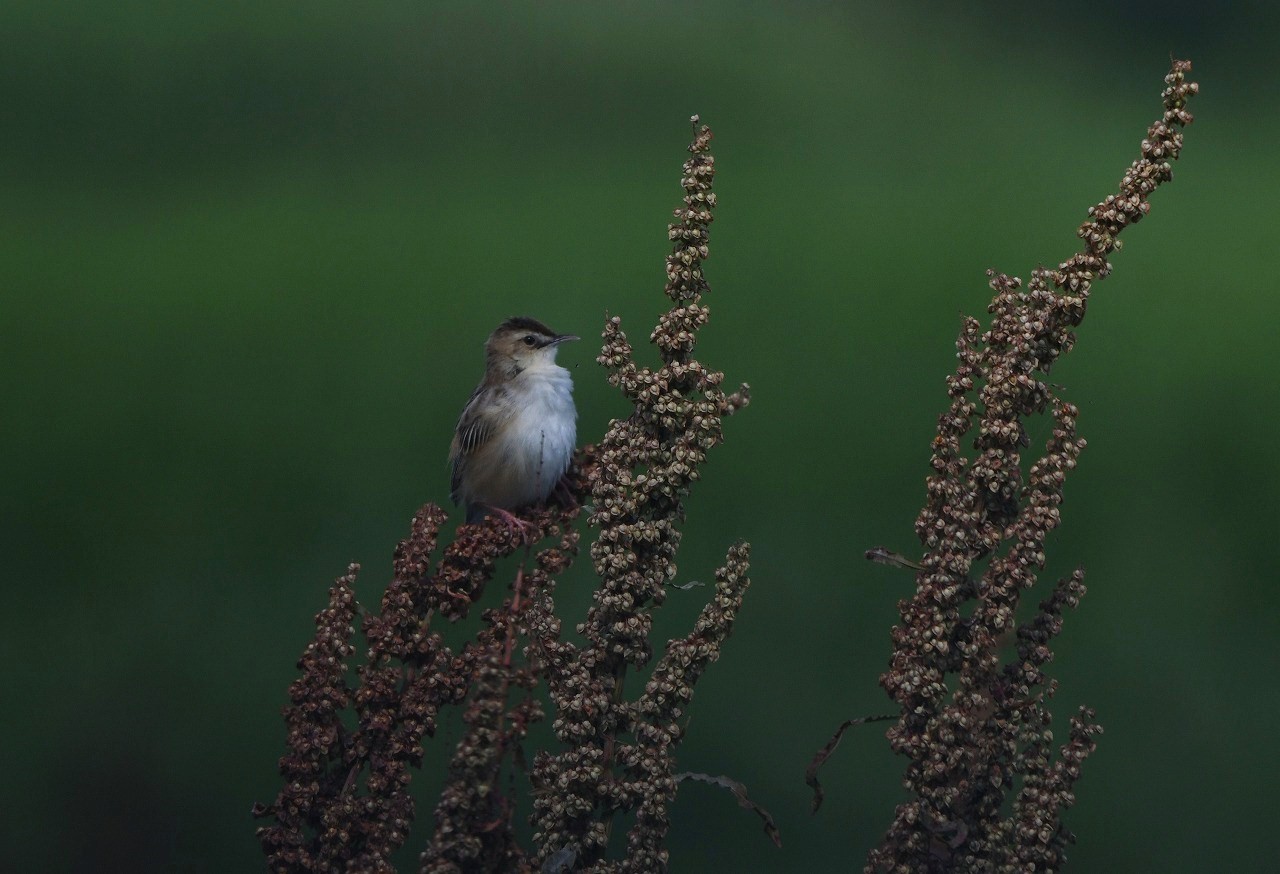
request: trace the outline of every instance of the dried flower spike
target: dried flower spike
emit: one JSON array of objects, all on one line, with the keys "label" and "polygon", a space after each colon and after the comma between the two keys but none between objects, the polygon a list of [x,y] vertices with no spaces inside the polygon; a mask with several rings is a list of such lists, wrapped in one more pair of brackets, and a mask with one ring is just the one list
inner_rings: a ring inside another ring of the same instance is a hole
[{"label": "dried flower spike", "polygon": [[[1079,232],[1085,248],[1054,269],[1035,269],[1024,292],[1020,279],[991,271],[992,323],[984,332],[976,319],[966,319],[957,343],[959,365],[947,384],[952,406],[939,419],[925,504],[915,528],[926,550],[914,597],[900,603],[902,623],[893,630],[894,655],[881,684],[902,710],[888,734],[892,749],[910,759],[903,782],[913,797],[901,805],[882,843],[869,854],[866,871],[922,872],[1060,870],[1073,835],[1061,824],[1061,812],[1074,801],[1073,785],[1099,731],[1091,710],[1082,707],[1056,759],[1050,750],[1048,700],[1056,685],[1042,673],[1065,608],[1075,606],[1084,591],[1080,570],[1059,582],[1036,616],[1016,627],[1015,618],[1021,593],[1035,583],[1046,562],[1045,539],[1059,524],[1063,485],[1086,442],[1076,435],[1077,410],[1043,380],[1058,357],[1072,347],[1094,282],[1110,274],[1109,255],[1118,248],[1120,231],[1148,215],[1150,193],[1172,177],[1170,164],[1182,150],[1182,127],[1193,121],[1185,106],[1198,87],[1185,80],[1191,64],[1177,60],[1166,80],[1163,113],[1141,144],[1142,155],[1124,174],[1119,191],[1091,209]],[[1027,418],[1048,412],[1054,428],[1041,456],[1023,473]],[[1001,647],[1016,629],[1017,658],[1002,664]],[[970,459],[963,444],[969,439],[977,455]],[[1005,808],[1006,797],[1016,790],[1011,810]]]},{"label": "dried flower spike", "polygon": [[[722,419],[750,402],[747,385],[731,396],[722,390],[723,375],[693,358],[697,333],[708,321],[709,309],[700,301],[709,288],[701,268],[708,255],[708,229],[716,202],[710,128],[696,125],[682,175],[683,201],[667,231],[673,247],[666,264],[666,293],[673,303],[649,337],[661,354],[661,368],[640,368],[617,316],[606,321],[599,363],[609,369],[609,379],[634,405],[630,417],[612,422],[599,447],[599,460],[592,486],[594,513],[591,520],[600,530],[590,551],[600,583],[586,621],[578,629],[587,640],[580,649],[556,640],[547,642],[563,668],[548,681],[557,710],[555,729],[566,751],[539,754],[534,767],[535,784],[548,789],[535,797],[535,824],[540,860],[547,861],[568,850],[582,871],[651,872],[667,869],[668,807],[676,792],[674,749],[683,735],[682,717],[692,696],[695,682],[728,637],[748,583],[748,545],[734,546],[718,574],[714,594],[689,636],[669,643],[637,700],[624,699],[623,680],[628,670],[645,668],[654,656],[650,638],[653,609],[662,604],[675,574],[683,500],[711,449],[723,440]],[[635,815],[617,861],[606,860],[613,820],[627,811]]]}]

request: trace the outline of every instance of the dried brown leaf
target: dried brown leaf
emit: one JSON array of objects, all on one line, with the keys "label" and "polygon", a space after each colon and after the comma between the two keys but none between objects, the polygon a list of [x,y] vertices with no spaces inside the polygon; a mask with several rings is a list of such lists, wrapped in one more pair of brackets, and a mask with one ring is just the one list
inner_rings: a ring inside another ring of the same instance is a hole
[{"label": "dried brown leaf", "polygon": [[764,830],[779,849],[782,845],[780,833],[772,816],[769,812],[748,797],[745,785],[723,775],[714,776],[699,772],[684,772],[674,775],[677,782],[692,780],[719,786],[731,792],[737,799],[741,807],[751,810],[762,819]]},{"label": "dried brown leaf", "polygon": [[816,813],[822,804],[825,794],[817,778],[817,772],[834,752],[840,743],[845,732],[852,726],[873,722],[895,720],[898,715],[880,715],[847,720],[843,723],[823,748],[816,753],[805,773],[805,783],[814,790],[814,797],[812,803],[812,812]]}]

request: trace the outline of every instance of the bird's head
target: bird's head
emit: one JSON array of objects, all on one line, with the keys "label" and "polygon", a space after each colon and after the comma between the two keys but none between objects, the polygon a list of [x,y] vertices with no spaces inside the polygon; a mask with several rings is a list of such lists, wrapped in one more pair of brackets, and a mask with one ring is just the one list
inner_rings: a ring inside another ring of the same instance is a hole
[{"label": "bird's head", "polygon": [[563,342],[580,339],[574,335],[556,333],[542,323],[530,317],[514,317],[505,321],[495,329],[487,340],[486,349],[490,370],[497,368],[511,378],[527,369],[554,364],[558,346]]}]

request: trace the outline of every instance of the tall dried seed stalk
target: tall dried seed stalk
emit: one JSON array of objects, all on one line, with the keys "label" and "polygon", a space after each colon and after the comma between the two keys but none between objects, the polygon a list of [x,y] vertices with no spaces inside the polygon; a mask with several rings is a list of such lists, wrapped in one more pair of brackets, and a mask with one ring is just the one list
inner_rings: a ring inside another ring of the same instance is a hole
[{"label": "tall dried seed stalk", "polygon": [[[1048,645],[1061,628],[1063,609],[1075,606],[1085,590],[1081,570],[1059,581],[1034,618],[1014,627],[1021,592],[1032,586],[1046,563],[1045,539],[1059,524],[1064,481],[1086,443],[1076,433],[1077,407],[1061,398],[1044,379],[1059,356],[1073,347],[1093,283],[1110,274],[1109,256],[1119,248],[1119,233],[1148,214],[1150,194],[1172,177],[1171,162],[1181,154],[1182,128],[1193,120],[1185,105],[1198,88],[1186,79],[1191,64],[1175,60],[1163,91],[1164,111],[1141,144],[1142,157],[1125,172],[1118,192],[1094,207],[1078,232],[1085,248],[1054,269],[1035,269],[1024,292],[1019,279],[991,271],[992,323],[984,332],[977,319],[966,318],[957,345],[959,365],[947,383],[952,406],[939,418],[925,505],[915,525],[925,551],[914,597],[901,602],[901,624],[893,629],[894,656],[881,682],[901,712],[888,734],[892,749],[910,759],[903,782],[913,798],[900,805],[882,843],[869,854],[866,871],[922,872],[1059,871],[1073,836],[1061,822],[1062,812],[1073,803],[1075,782],[1100,730],[1089,707],[1072,717],[1069,737],[1054,757],[1047,701],[1057,686],[1042,670],[1053,655]],[[1022,450],[1029,444],[1024,421],[1047,411],[1054,425],[1044,451],[1023,477]],[[1000,650],[1014,633],[1015,658],[1003,661]],[[962,444],[969,438],[977,455],[967,458]]]},{"label": "tall dried seed stalk", "polygon": [[[533,772],[536,786],[555,788],[536,795],[534,820],[540,860],[565,849],[574,854],[582,870],[630,872],[666,870],[667,809],[676,792],[674,749],[684,734],[679,721],[692,696],[694,684],[728,637],[747,586],[748,544],[734,546],[719,572],[713,597],[688,637],[669,642],[639,697],[628,701],[622,691],[627,671],[646,667],[653,655],[649,641],[653,609],[664,602],[667,584],[675,577],[683,501],[710,449],[722,441],[721,419],[749,403],[747,385],[728,395],[722,389],[723,374],[709,369],[693,357],[697,332],[708,321],[709,309],[699,301],[709,289],[702,270],[715,200],[710,128],[699,127],[682,174],[684,201],[668,230],[674,249],[667,259],[667,295],[673,303],[649,338],[660,350],[662,365],[657,371],[638,366],[618,317],[607,320],[599,362],[610,370],[609,380],[634,405],[631,417],[613,421],[599,447],[599,469],[592,485],[593,523],[600,531],[590,553],[601,582],[585,622],[576,628],[586,641],[580,648],[556,639],[543,642],[563,669],[547,677],[558,712],[555,729],[566,750],[538,754]],[[636,813],[619,861],[605,861],[613,820],[622,812]]]}]

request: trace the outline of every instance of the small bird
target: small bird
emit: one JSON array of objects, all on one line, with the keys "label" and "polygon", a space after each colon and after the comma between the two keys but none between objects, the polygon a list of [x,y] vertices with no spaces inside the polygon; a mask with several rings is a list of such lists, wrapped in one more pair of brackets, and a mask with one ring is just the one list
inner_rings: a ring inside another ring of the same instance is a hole
[{"label": "small bird", "polygon": [[478,522],[491,511],[513,527],[524,528],[524,524],[509,511],[544,501],[567,471],[576,441],[576,410],[572,397],[572,380],[569,371],[554,362],[560,344],[580,337],[557,333],[531,317],[514,317],[497,326],[486,342],[487,365],[484,378],[474,391],[460,416],[450,450],[452,500],[465,506],[467,523]]}]

